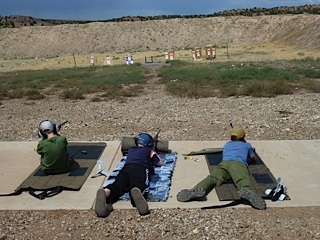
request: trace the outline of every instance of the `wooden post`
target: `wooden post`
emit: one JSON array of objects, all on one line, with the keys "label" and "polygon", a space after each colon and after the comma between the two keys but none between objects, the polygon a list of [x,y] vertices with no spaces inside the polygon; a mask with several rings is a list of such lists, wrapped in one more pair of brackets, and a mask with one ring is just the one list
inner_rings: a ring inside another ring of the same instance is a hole
[{"label": "wooden post", "polygon": [[76,68],[76,61],[74,51],[73,54],[74,65]]},{"label": "wooden post", "polygon": [[228,50],[228,43],[227,46],[227,57],[229,57]]}]

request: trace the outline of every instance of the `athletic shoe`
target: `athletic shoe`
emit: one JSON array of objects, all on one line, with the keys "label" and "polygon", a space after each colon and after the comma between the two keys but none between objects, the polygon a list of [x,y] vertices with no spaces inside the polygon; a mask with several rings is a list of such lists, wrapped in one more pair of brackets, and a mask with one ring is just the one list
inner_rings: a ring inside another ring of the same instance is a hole
[{"label": "athletic shoe", "polygon": [[246,188],[241,188],[238,192],[239,196],[244,199],[250,202],[253,207],[260,210],[266,209],[266,203],[262,197]]},{"label": "athletic shoe", "polygon": [[146,200],[142,194],[139,188],[135,187],[131,189],[130,193],[136,207],[140,215],[147,215],[149,213],[149,209],[148,204]]},{"label": "athletic shoe", "polygon": [[184,189],[180,191],[177,195],[177,200],[180,202],[187,202],[194,199],[200,198],[205,196],[206,194],[205,190],[202,188],[193,188],[191,189]]},{"label": "athletic shoe", "polygon": [[106,202],[106,197],[107,197],[104,189],[99,189],[97,192],[96,196],[95,211],[96,215],[99,217],[104,218],[108,216],[111,213],[112,209],[112,204],[111,206],[111,210],[109,205],[108,208]]},{"label": "athletic shoe", "polygon": [[284,200],[286,191],[286,187],[282,185],[281,184],[280,188],[276,189],[277,190],[271,198],[271,199],[273,202],[279,200]]}]

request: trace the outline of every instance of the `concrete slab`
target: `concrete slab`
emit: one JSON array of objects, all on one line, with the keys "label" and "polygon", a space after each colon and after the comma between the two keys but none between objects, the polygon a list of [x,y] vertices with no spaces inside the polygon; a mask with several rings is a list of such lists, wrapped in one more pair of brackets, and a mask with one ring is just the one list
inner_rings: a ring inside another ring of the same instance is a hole
[{"label": "concrete slab", "polygon": [[[172,184],[170,190],[169,197],[167,202],[150,202],[148,207],[153,208],[197,208],[206,206],[214,204],[225,204],[220,202],[214,190],[207,195],[207,201],[200,202],[196,201],[185,203],[177,202],[176,197],[177,193],[182,189],[187,188],[191,188],[209,174],[209,170],[204,155],[194,156],[192,160],[184,160],[183,154],[186,154],[192,151],[200,150],[204,148],[215,147],[221,147],[222,142],[220,143],[214,142],[197,142],[189,141],[185,142],[175,141],[169,141],[169,148],[173,151],[177,152],[178,156],[176,164],[172,178]],[[120,201],[122,202],[118,202],[113,206],[116,208],[130,208],[131,206],[129,202]],[[197,161],[193,160],[197,159]]]},{"label": "concrete slab", "polygon": [[[320,193],[318,190],[320,186],[320,176],[319,172],[320,166],[319,155],[320,151],[320,140],[292,140],[288,141],[251,141],[251,142],[262,159],[269,168],[275,177],[281,177],[284,183],[288,188],[288,193],[292,200],[272,202],[267,200],[268,207],[303,206],[320,206]],[[199,202],[195,202],[181,203],[176,200],[176,194],[182,189],[187,188],[191,188],[209,174],[209,172],[204,155],[194,156],[192,160],[184,160],[183,155],[192,151],[196,151],[205,148],[222,147],[225,141],[207,141],[197,142],[189,141],[185,142],[181,141],[171,141],[168,146],[174,151],[178,152],[178,157],[172,180],[169,198],[167,202],[150,202],[150,208],[195,208],[214,205],[222,205],[228,203],[219,201],[214,189],[207,197],[207,201]],[[96,192],[103,184],[106,178],[102,177],[96,178],[88,178],[80,191],[64,191],[58,195],[41,201],[31,196],[26,192],[18,196],[6,197],[0,197],[0,210],[39,210],[62,209],[89,209],[93,207],[95,199]],[[0,194],[13,192],[30,173],[38,166],[39,157],[33,150],[38,142],[0,142],[0,150],[1,154],[0,161],[1,166],[0,173]],[[101,157],[105,165],[106,170],[113,170],[122,157],[119,140],[112,142],[107,142],[107,147]],[[129,201],[119,201],[114,206],[115,208],[122,209],[132,208]],[[94,174],[97,170],[97,165],[91,173]],[[249,206],[240,205],[236,207],[247,207]]]},{"label": "concrete slab", "polygon": [[[251,141],[257,152],[275,177],[281,177],[283,182],[288,188],[288,193],[291,200],[273,202],[267,199],[268,207],[305,206],[320,206],[320,192],[316,190],[320,188],[320,177],[319,173],[320,161],[319,155],[320,151],[320,140],[293,140],[291,141]],[[182,189],[187,188],[191,188],[209,174],[209,172],[204,155],[194,156],[192,160],[184,160],[182,155],[194,151],[201,150],[204,148],[218,148],[223,147],[225,141],[216,141],[212,142],[208,141],[196,142],[189,141],[185,142],[171,141],[169,145],[170,149],[179,153],[176,166],[172,179],[172,184],[169,198],[167,202],[152,202],[149,204],[150,208],[173,208],[177,207],[184,208],[190,208],[217,205],[223,205],[230,202],[224,201],[220,201],[214,189],[207,196],[207,201],[200,202],[198,201],[185,203],[177,202],[176,197],[177,193]],[[115,204],[115,208],[130,208],[130,202],[119,202]],[[244,205],[239,205],[236,207],[249,207]]]},{"label": "concrete slab", "polygon": [[[92,172],[80,190],[81,191],[63,191],[54,197],[43,200],[39,200],[31,196],[28,192],[23,192],[20,196],[0,197],[0,210],[41,210],[64,209],[92,209],[97,189],[102,186],[105,177],[90,178],[90,176],[98,171],[98,166],[96,165]],[[0,142],[0,149],[1,154],[0,163],[1,168],[0,173],[0,179],[1,185],[0,190],[0,194],[11,193],[39,166],[39,156],[33,149],[37,146],[37,142]],[[110,168],[110,166],[120,146],[120,141],[114,141],[112,142],[107,142],[107,146],[104,151],[100,159],[104,162],[106,169]]]},{"label": "concrete slab", "polygon": [[320,166],[320,140],[292,140],[290,141],[258,141],[253,143],[262,159],[269,168],[275,177],[281,177],[283,182],[288,188],[288,193],[291,199],[288,201],[279,201],[275,202],[269,201],[267,202],[269,207],[301,206],[320,206],[320,192],[316,189],[320,189],[320,176],[319,172]]}]

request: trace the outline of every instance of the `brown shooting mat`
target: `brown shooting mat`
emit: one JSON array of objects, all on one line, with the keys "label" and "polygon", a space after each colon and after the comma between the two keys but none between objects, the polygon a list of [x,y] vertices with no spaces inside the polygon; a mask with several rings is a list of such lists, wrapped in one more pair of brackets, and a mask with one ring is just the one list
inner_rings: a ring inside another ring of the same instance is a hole
[{"label": "brown shooting mat", "polygon": [[71,171],[63,174],[50,175],[46,175],[41,169],[40,165],[29,175],[15,191],[20,192],[27,190],[39,191],[46,190],[58,187],[69,190],[80,190],[80,189],[88,177],[95,165],[97,161],[100,157],[106,146],[106,143],[100,142],[93,143],[83,142],[69,142],[67,149],[69,156],[75,160],[71,167]]},{"label": "brown shooting mat", "polygon": [[[249,171],[252,182],[255,188],[257,193],[264,198],[268,198],[267,194],[265,194],[265,190],[274,188],[277,184],[275,177],[273,175],[256,152],[257,157],[257,161],[253,164],[249,164]],[[230,180],[225,183],[219,186],[215,187],[216,192],[220,201],[226,201],[239,200],[240,198],[237,192],[237,188],[236,187],[231,180]],[[222,150],[220,149],[214,152],[212,150],[211,153],[205,155],[207,162],[210,173],[221,161],[222,159]],[[290,200],[290,197],[286,194],[285,200]]]}]

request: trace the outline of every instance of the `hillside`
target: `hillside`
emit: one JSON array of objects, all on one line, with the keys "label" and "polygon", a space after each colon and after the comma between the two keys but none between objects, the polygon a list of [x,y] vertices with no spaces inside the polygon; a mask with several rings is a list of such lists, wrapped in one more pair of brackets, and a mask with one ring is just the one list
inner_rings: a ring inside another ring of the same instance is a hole
[{"label": "hillside", "polygon": [[270,15],[249,17],[245,16],[216,17],[206,18],[182,19],[124,22],[97,22],[85,24],[67,24],[52,26],[29,26],[18,28],[0,28],[0,58],[10,59],[15,58],[54,57],[66,54],[102,53],[106,52],[147,51],[174,49],[183,49],[212,44],[220,46],[228,44],[232,46],[242,46],[267,43],[276,43],[301,49],[320,50],[320,15],[309,14],[287,15]]},{"label": "hillside", "polygon": [[116,22],[137,21],[160,20],[182,18],[192,19],[193,18],[202,18],[222,16],[253,16],[272,15],[295,14],[320,14],[320,4],[305,4],[307,5],[295,6],[283,6],[279,7],[267,8],[256,7],[244,9],[234,9],[217,12],[210,14],[182,15],[168,15],[146,16],[126,16],[118,18],[114,18],[105,20],[74,20],[52,19],[39,19],[29,16],[14,15],[6,16],[0,16],[0,28],[17,28],[27,26],[48,26],[64,24],[84,24],[92,22]]}]

